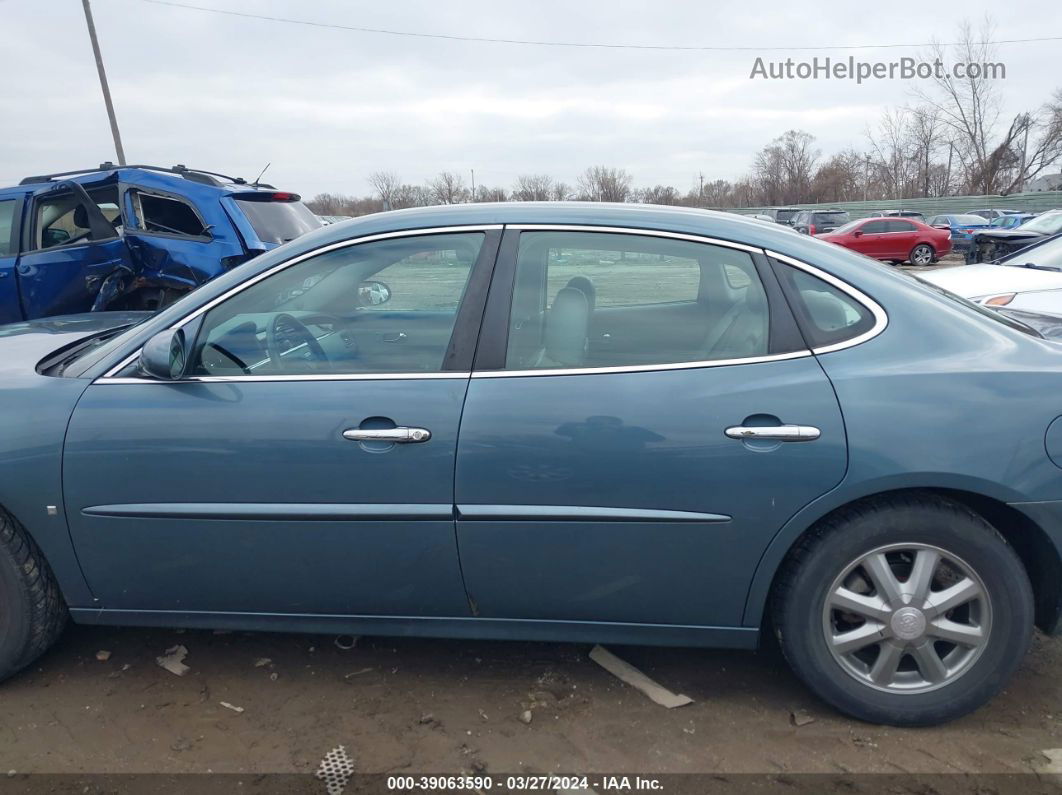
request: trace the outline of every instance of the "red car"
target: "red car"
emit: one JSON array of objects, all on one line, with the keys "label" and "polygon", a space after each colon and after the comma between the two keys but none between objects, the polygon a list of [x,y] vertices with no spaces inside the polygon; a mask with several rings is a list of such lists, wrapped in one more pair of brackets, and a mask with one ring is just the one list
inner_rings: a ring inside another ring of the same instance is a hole
[{"label": "red car", "polygon": [[951,230],[939,229],[909,218],[869,218],[850,222],[830,232],[816,235],[820,239],[840,245],[876,259],[899,263],[907,261],[915,265],[927,265],[952,252]]}]

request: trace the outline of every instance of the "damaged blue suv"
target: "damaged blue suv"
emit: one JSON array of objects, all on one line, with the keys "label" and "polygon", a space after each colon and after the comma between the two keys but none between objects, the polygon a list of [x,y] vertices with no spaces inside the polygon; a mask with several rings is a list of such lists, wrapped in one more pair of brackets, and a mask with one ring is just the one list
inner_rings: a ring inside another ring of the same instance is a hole
[{"label": "damaged blue suv", "polygon": [[95,169],[27,177],[16,187],[0,189],[0,324],[55,315],[105,310],[155,310],[243,261],[323,225],[294,193],[277,191],[273,186],[186,167],[120,166],[105,162]]}]

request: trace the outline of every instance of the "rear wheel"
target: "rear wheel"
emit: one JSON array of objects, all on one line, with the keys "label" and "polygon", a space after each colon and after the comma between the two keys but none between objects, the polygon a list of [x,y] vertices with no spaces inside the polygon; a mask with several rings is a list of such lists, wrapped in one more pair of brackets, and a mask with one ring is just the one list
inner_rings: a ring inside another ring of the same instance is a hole
[{"label": "rear wheel", "polygon": [[914,265],[927,265],[931,264],[935,256],[935,251],[929,244],[919,244],[913,248],[909,256],[909,261]]},{"label": "rear wheel", "polygon": [[0,681],[9,677],[32,662],[56,640],[65,624],[66,612],[56,583],[40,551],[19,524],[0,508]]},{"label": "rear wheel", "polygon": [[1020,663],[1030,641],[1033,622],[1033,598],[1027,574],[1014,551],[988,523],[959,504],[927,495],[894,497],[843,510],[822,523],[794,548],[781,573],[772,598],[773,617],[782,649],[797,674],[823,699],[850,715],[865,720],[903,726],[936,724],[956,718],[981,706],[1001,688]]}]

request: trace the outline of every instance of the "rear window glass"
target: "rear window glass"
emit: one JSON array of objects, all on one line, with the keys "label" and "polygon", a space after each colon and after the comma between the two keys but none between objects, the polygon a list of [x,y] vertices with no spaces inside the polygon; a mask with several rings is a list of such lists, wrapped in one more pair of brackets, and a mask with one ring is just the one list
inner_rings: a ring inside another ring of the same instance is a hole
[{"label": "rear window glass", "polygon": [[794,210],[778,210],[774,212],[776,220],[780,222],[786,222],[792,220],[798,211]]},{"label": "rear window glass", "polygon": [[871,312],[849,295],[825,281],[802,270],[788,265],[781,265],[779,271],[808,344],[814,349],[843,342],[858,336],[873,328],[874,318]]},{"label": "rear window glass", "polygon": [[322,222],[300,201],[266,201],[246,199],[236,199],[237,204],[247,218],[259,239],[267,243],[285,243],[322,226]]},{"label": "rear window glass", "polygon": [[[980,216],[964,214],[965,215],[959,215],[951,216],[952,221],[959,225],[986,225],[986,219]],[[946,217],[943,223],[947,223]]]},{"label": "rear window glass", "polygon": [[814,217],[814,222],[818,224],[840,224],[845,223],[849,220],[849,216],[847,212],[824,212],[820,213],[816,213]]},{"label": "rear window glass", "polygon": [[208,232],[193,208],[183,201],[156,195],[141,193],[136,193],[134,203],[138,220],[143,230],[149,232],[199,237],[206,236]]}]

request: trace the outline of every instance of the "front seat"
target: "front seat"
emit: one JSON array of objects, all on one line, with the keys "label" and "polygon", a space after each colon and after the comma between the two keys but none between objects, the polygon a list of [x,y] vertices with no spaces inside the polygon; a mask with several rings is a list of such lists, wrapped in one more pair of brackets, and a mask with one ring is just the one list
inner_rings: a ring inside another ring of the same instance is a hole
[{"label": "front seat", "polygon": [[583,293],[587,300],[591,316],[595,310],[596,300],[596,289],[592,281],[589,277],[579,275],[571,278],[565,287],[576,289]]},{"label": "front seat", "polygon": [[546,315],[544,337],[544,346],[541,353],[532,366],[539,368],[581,367],[585,362],[587,352],[590,314],[590,305],[585,293],[576,287],[566,286],[559,291]]}]

